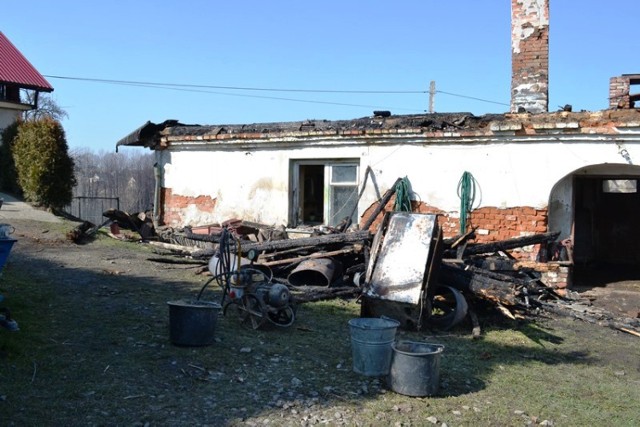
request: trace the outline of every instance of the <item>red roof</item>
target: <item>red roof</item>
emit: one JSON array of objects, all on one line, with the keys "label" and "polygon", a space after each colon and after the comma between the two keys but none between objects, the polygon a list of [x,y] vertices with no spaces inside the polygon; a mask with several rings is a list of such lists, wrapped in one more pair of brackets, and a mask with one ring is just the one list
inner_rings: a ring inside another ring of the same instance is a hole
[{"label": "red roof", "polygon": [[19,85],[21,87],[49,92],[53,91],[53,87],[48,82],[21,53],[6,37],[1,31],[0,33],[0,83],[10,83]]}]

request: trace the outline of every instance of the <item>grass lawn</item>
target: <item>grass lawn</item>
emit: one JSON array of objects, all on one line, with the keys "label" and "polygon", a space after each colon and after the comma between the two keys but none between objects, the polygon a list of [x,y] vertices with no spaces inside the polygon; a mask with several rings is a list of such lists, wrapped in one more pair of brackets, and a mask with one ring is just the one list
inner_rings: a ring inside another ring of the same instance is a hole
[{"label": "grass lawn", "polygon": [[[637,337],[609,329],[563,318],[540,318],[533,322],[503,320],[491,312],[481,317],[483,336],[472,340],[468,324],[447,333],[398,331],[398,338],[444,344],[445,348],[440,366],[441,386],[436,397],[412,398],[389,391],[385,378],[369,378],[353,373],[348,321],[360,314],[357,302],[337,300],[300,305],[297,320],[289,329],[246,330],[233,316],[219,318],[214,345],[203,347],[176,347],[169,342],[167,301],[195,295],[206,278],[185,270],[166,278],[152,263],[141,263],[135,275],[119,265],[136,256],[145,257],[135,245],[100,239],[90,245],[119,253],[111,271],[89,263],[73,264],[80,255],[38,260],[38,251],[12,254],[12,261],[0,279],[0,287],[21,326],[19,333],[0,332],[0,420],[2,425],[298,425],[476,425],[640,426],[640,342]],[[211,290],[206,297],[215,301],[219,295]]]}]

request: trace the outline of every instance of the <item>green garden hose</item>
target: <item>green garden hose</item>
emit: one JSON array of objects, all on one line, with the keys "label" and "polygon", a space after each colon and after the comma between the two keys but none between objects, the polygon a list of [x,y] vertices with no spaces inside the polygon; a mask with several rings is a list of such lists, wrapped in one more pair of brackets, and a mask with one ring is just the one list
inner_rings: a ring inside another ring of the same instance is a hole
[{"label": "green garden hose", "polygon": [[396,197],[393,210],[395,211],[410,212],[412,211],[410,195],[410,182],[406,176],[397,182],[395,189]]},{"label": "green garden hose", "polygon": [[458,184],[457,194],[461,201],[460,214],[460,234],[465,234],[467,227],[467,217],[473,208],[473,205],[475,201],[476,193],[476,180],[470,172],[465,171],[462,176]]}]

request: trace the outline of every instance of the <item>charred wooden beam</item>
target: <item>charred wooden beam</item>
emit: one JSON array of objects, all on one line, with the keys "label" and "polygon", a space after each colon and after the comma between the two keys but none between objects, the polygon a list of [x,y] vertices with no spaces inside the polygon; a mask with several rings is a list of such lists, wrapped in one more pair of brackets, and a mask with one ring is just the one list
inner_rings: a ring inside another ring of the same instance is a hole
[{"label": "charred wooden beam", "polygon": [[299,292],[302,287],[294,287],[298,292],[294,291],[293,296],[294,301],[299,304],[304,303],[326,300],[342,297],[357,297],[360,293],[360,288],[352,287],[339,287],[335,288],[317,287],[311,287],[302,293]]},{"label": "charred wooden beam", "polygon": [[519,304],[518,293],[515,282],[499,280],[482,274],[476,274],[459,266],[447,263],[443,263],[439,273],[439,278],[442,283],[450,286],[468,294],[471,294],[479,298],[509,306],[514,306]]},{"label": "charred wooden beam", "polygon": [[443,243],[446,248],[450,249],[454,249],[461,244],[462,244],[475,237],[475,232],[478,227],[474,227],[467,232],[463,234],[459,234],[451,238],[443,239]]},{"label": "charred wooden beam", "polygon": [[88,221],[84,221],[66,234],[67,239],[76,243],[81,243],[85,241],[94,237],[98,230],[104,226],[112,220],[108,219],[101,224],[97,226],[92,223]]},{"label": "charred wooden beam", "polygon": [[186,265],[191,265],[198,266],[207,265],[206,262],[202,261],[186,259],[182,259],[162,258],[152,257],[147,259],[148,261],[153,262],[169,264]]},{"label": "charred wooden beam", "polygon": [[398,178],[392,186],[392,187],[387,190],[380,201],[378,205],[369,217],[363,226],[363,230],[368,230],[377,217],[384,208],[396,191],[396,186],[401,182],[402,178]]},{"label": "charred wooden beam", "polygon": [[504,282],[512,283],[519,286],[535,286],[538,280],[537,278],[526,278],[516,277],[505,274],[499,273],[481,268],[469,265],[465,265],[463,269],[472,273],[481,275]]},{"label": "charred wooden beam", "polygon": [[[280,240],[268,242],[240,244],[240,250],[242,254],[247,254],[251,249],[259,252],[266,251],[275,251],[308,246],[319,247],[336,244],[342,244],[368,241],[371,237],[370,231],[365,230],[347,233],[331,234],[322,236],[294,239]],[[193,254],[194,257],[209,257],[215,254],[216,250],[201,250]],[[235,244],[232,244],[232,251],[236,252],[237,249]]]},{"label": "charred wooden beam", "polygon": [[464,252],[464,255],[470,255],[495,252],[500,251],[505,251],[531,245],[553,241],[559,236],[560,232],[550,232],[548,233],[538,234],[488,243],[484,244],[469,244]]},{"label": "charred wooden beam", "polygon": [[84,221],[66,234],[67,239],[76,243],[80,243],[85,240],[93,236],[97,230],[96,226],[92,223],[88,221]]},{"label": "charred wooden beam", "polygon": [[284,250],[281,250],[277,252],[265,253],[260,255],[259,260],[261,262],[268,262],[267,259],[269,259],[293,253],[297,253],[301,251],[308,251],[314,249],[314,246],[305,246],[301,247]]},{"label": "charred wooden beam", "polygon": [[357,253],[360,249],[351,245],[350,247],[338,250],[325,252],[326,251],[312,253],[310,255],[278,260],[265,262],[256,262],[255,266],[256,265],[267,266],[271,267],[274,266],[292,264],[296,264],[309,259],[324,258],[332,257],[338,255],[342,255],[350,253]]},{"label": "charred wooden beam", "polygon": [[196,241],[208,242],[213,243],[219,243],[220,241],[220,234],[199,234],[186,231],[185,230],[184,235],[184,236],[189,239]]},{"label": "charred wooden beam", "polygon": [[188,246],[159,242],[149,241],[148,244],[152,246],[167,250],[178,254],[185,255],[189,255],[193,254],[193,252],[197,251],[197,248]]}]

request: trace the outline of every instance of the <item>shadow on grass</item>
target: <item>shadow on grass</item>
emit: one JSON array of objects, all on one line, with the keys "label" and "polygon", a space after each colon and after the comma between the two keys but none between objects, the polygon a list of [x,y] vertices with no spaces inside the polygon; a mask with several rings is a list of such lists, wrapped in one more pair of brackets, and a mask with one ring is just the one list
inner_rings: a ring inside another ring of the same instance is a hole
[{"label": "shadow on grass", "polygon": [[[215,344],[204,347],[178,347],[170,344],[167,301],[183,298],[193,299],[207,278],[194,276],[189,280],[144,273],[159,267],[151,263],[138,263],[134,274],[113,275],[93,265],[81,269],[18,252],[13,254],[0,285],[8,294],[7,305],[11,306],[23,330],[0,343],[0,350],[6,354],[0,375],[5,402],[0,402],[0,411],[8,412],[17,425],[43,420],[55,423],[100,423],[108,419],[110,424],[156,423],[209,424],[220,425],[250,418],[301,414],[308,410],[320,411],[336,405],[351,406],[378,399],[381,395],[392,396],[384,405],[391,405],[406,398],[387,392],[386,379],[364,377],[353,372],[349,320],[359,316],[360,307],[352,301],[335,300],[300,305],[296,322],[290,328],[246,329],[232,316],[218,318]],[[496,371],[511,366],[574,364],[588,363],[588,355],[558,350],[563,338],[533,323],[519,323],[515,328],[493,323],[485,327],[485,338],[474,341],[464,329],[429,336],[426,332],[399,331],[398,338],[443,344],[440,398],[465,395],[484,389]],[[219,302],[220,291],[212,288],[204,297]],[[28,413],[19,409],[29,407]]]},{"label": "shadow on grass", "polygon": [[492,336],[475,340],[463,336],[446,336],[439,340],[445,345],[445,356],[441,367],[442,375],[441,397],[459,396],[483,390],[486,386],[487,382],[497,375],[504,376],[513,376],[512,381],[521,381],[514,369],[526,371],[532,368],[527,365],[545,365],[547,369],[553,369],[552,366],[563,364],[584,364],[590,362],[587,353],[583,351],[559,351],[557,346],[564,340],[560,337],[544,330],[535,324],[526,321],[510,329],[488,327],[485,332]]}]

